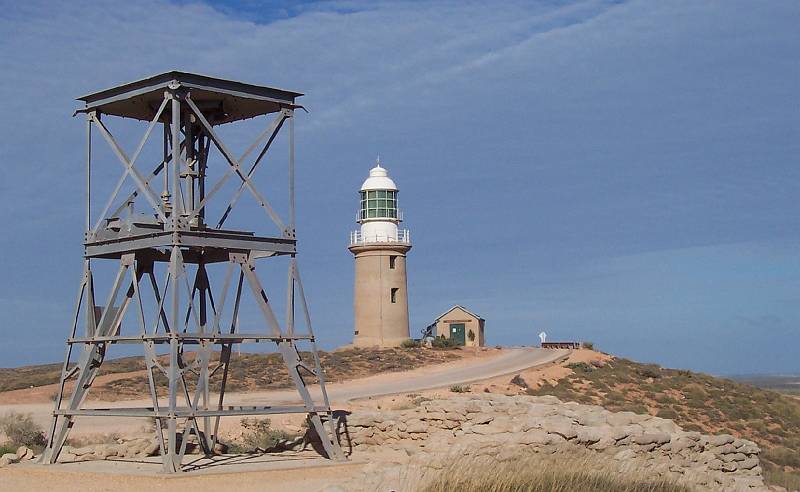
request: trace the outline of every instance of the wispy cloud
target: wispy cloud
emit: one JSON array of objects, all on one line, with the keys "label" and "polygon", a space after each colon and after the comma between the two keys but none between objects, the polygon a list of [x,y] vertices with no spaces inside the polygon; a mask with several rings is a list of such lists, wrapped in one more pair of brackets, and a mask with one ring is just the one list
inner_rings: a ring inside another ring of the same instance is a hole
[{"label": "wispy cloud", "polygon": [[[409,261],[414,332],[452,302],[468,300],[494,327],[489,337],[510,342],[529,341],[526,312],[532,310],[564,328],[587,327],[609,336],[610,349],[684,363],[680,356],[652,352],[637,321],[681,311],[684,326],[704,326],[697,346],[710,346],[733,325],[779,317],[784,327],[797,326],[800,316],[789,299],[796,297],[797,255],[768,251],[798,240],[797,196],[800,117],[792,104],[800,74],[796,1],[776,1],[756,10],[747,2],[640,1],[506,2],[489,7],[483,2],[216,2],[148,0],[101,2],[15,2],[0,8],[0,94],[7,117],[0,121],[0,158],[4,164],[0,190],[1,296],[14,314],[0,328],[59,340],[65,333],[33,305],[68,306],[74,292],[81,256],[83,125],[70,116],[76,95],[173,68],[302,90],[311,113],[298,118],[301,251],[313,312],[326,322],[319,331],[322,339],[344,344],[351,334],[351,259],[344,245],[353,217],[355,191],[376,153],[380,153],[401,186],[401,200],[416,242]],[[119,165],[101,152],[97,160],[98,186],[117,178]],[[778,343],[765,349],[779,362],[789,341],[785,331],[777,331]],[[789,271],[780,282],[764,281],[764,272]],[[117,127],[122,140],[135,137],[134,124]],[[55,344],[40,357],[57,359],[62,346]],[[750,284],[760,286],[756,301],[743,295]],[[4,357],[22,360],[30,356],[0,348]],[[760,244],[752,255],[732,244]],[[727,362],[721,354],[715,362],[723,373]]]}]

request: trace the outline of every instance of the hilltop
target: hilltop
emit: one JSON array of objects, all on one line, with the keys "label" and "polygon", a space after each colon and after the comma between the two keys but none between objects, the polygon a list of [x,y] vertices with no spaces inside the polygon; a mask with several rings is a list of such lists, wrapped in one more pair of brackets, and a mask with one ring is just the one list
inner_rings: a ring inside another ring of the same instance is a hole
[{"label": "hilltop", "polygon": [[561,364],[564,372],[552,378],[529,377],[524,373],[511,380],[511,385],[517,387],[518,392],[536,396],[551,395],[563,400],[602,406],[611,411],[629,411],[673,420],[685,430],[714,434],[724,433],[754,441],[762,448],[761,459],[767,481],[794,490],[800,487],[800,401],[772,390],[759,388],[731,380],[685,370],[663,368],[657,365],[641,363],[622,358],[602,355],[578,361],[574,357]]}]

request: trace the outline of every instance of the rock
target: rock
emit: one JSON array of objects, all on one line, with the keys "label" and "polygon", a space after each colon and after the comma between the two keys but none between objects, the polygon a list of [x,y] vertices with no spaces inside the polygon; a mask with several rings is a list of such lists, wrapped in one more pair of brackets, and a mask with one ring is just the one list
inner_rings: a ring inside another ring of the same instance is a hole
[{"label": "rock", "polygon": [[720,435],[712,436],[708,436],[708,441],[709,445],[714,446],[721,446],[732,443],[736,440],[733,436],[726,434],[722,434]]},{"label": "rock", "polygon": [[636,453],[630,449],[627,449],[620,451],[613,456],[613,459],[620,461],[627,461],[632,459],[636,457]]},{"label": "rock", "polygon": [[725,462],[737,462],[745,460],[748,457],[742,453],[732,453],[723,456],[722,459]]},{"label": "rock", "polygon": [[428,430],[428,425],[422,421],[418,419],[414,420],[410,420],[407,424],[406,432],[410,434],[421,433],[426,433]]},{"label": "rock", "polygon": [[601,429],[594,427],[580,427],[577,432],[576,440],[580,443],[585,444],[593,444],[599,441],[607,435],[601,431]]},{"label": "rock", "polygon": [[17,459],[20,461],[24,461],[33,459],[35,455],[31,449],[26,446],[20,446],[16,452]]},{"label": "rock", "polygon": [[474,413],[468,417],[471,423],[476,424],[474,425],[486,424],[494,420],[494,416],[489,413]]},{"label": "rock", "polygon": [[93,453],[94,451],[94,447],[92,446],[82,446],[84,447],[76,448],[72,448],[71,453],[77,456],[81,456]]},{"label": "rock", "polygon": [[77,455],[68,452],[64,452],[63,449],[58,458],[58,462],[74,462],[78,460],[78,459]]},{"label": "rock", "polygon": [[0,457],[0,466],[6,466],[10,464],[16,463],[19,461],[16,454],[12,453],[6,453],[1,456]]},{"label": "rock", "polygon": [[731,444],[726,444],[724,445],[710,448],[709,451],[717,455],[722,455],[729,454],[737,452],[736,448]]},{"label": "rock", "polygon": [[546,431],[550,434],[554,434],[562,437],[567,440],[576,438],[578,434],[577,427],[571,424],[561,423],[547,427]]},{"label": "rock", "polygon": [[364,470],[360,479],[342,485],[344,490],[359,492],[396,489],[408,474],[440,473],[455,461],[463,460],[492,467],[499,462],[514,462],[524,453],[548,454],[573,452],[577,449],[589,450],[612,459],[616,470],[636,471],[646,469],[649,475],[678,481],[692,488],[719,490],[765,490],[758,459],[759,448],[752,442],[726,435],[712,436],[682,430],[670,420],[627,412],[613,413],[596,406],[560,402],[556,398],[525,396],[507,397],[495,394],[450,395],[452,396],[425,402],[417,409],[398,411],[385,411],[378,415],[361,415],[357,412],[349,418],[349,430],[357,453],[366,453],[375,466]]},{"label": "rock", "polygon": [[682,450],[691,448],[696,442],[684,436],[679,436],[670,440],[669,446],[669,450],[676,453],[682,451]]},{"label": "rock", "polygon": [[608,423],[613,426],[618,427],[627,425],[632,424],[637,422],[637,415],[632,412],[626,412],[611,413],[606,419]]},{"label": "rock", "polygon": [[528,431],[523,433],[516,438],[518,443],[526,445],[537,444],[542,445],[547,444],[551,441],[546,431],[539,429],[532,429]]},{"label": "rock", "polygon": [[644,445],[656,444],[658,445],[668,443],[670,440],[670,435],[663,433],[646,433],[632,438],[633,442],[637,444]]},{"label": "rock", "polygon": [[759,466],[759,460],[756,458],[747,458],[737,464],[738,469],[745,470],[749,470]]}]

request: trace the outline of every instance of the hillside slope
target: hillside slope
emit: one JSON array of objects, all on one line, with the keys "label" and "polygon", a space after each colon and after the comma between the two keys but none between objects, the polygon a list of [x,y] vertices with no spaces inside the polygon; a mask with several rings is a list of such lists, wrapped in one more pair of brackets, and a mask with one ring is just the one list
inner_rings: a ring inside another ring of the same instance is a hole
[{"label": "hillside slope", "polygon": [[754,441],[762,447],[762,462],[768,481],[794,490],[800,487],[800,401],[772,391],[685,370],[666,369],[653,364],[644,364],[620,358],[611,358],[587,363],[565,363],[569,373],[556,381],[527,384],[523,378],[515,379],[515,383],[524,387],[525,392],[532,395],[553,395],[563,400],[599,405],[613,411],[629,411],[653,415],[673,420],[686,430],[695,430],[705,433],[727,433]]},{"label": "hillside slope", "polygon": [[[332,382],[354,379],[381,373],[403,371],[475,356],[491,356],[495,349],[489,349],[478,354],[471,351],[461,350],[414,348],[383,349],[348,349],[331,352],[320,351],[319,355],[326,379]],[[230,370],[227,381],[227,391],[246,391],[287,388],[292,385],[280,354],[233,353],[231,357]],[[110,401],[140,398],[150,393],[143,357],[127,357],[105,361],[100,370],[98,378],[92,390],[91,397]],[[40,365],[0,369],[0,399],[4,392],[39,387],[54,393],[60,376],[61,364]],[[156,372],[159,395],[164,393],[167,380],[162,373]],[[222,377],[222,371],[217,371],[211,380],[212,384],[218,384]],[[210,365],[212,369],[218,364],[213,359]],[[186,360],[193,360],[192,354],[186,354]],[[304,360],[312,360],[308,354],[303,354]],[[161,363],[168,363],[166,357],[162,357]],[[307,377],[308,382],[315,378]]]}]

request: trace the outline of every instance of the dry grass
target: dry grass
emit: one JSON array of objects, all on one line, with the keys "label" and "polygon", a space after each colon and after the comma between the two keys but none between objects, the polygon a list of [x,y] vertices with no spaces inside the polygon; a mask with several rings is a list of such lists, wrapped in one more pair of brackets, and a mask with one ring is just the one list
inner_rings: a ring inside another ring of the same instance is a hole
[{"label": "dry grass", "polygon": [[[14,368],[0,368],[0,392],[41,386],[58,383],[61,374],[62,366],[61,362],[52,364],[34,365]],[[130,372],[144,370],[145,365],[142,357],[126,357],[108,361],[102,367],[100,374],[109,374]]]},{"label": "dry grass", "polygon": [[664,479],[656,480],[644,478],[641,473],[622,472],[610,460],[591,455],[577,453],[548,456],[537,455],[524,457],[499,464],[478,461],[466,462],[460,460],[452,465],[438,472],[435,476],[424,479],[422,484],[416,488],[417,492],[565,492],[582,491],[605,492],[690,492],[689,488]]},{"label": "dry grass", "polygon": [[33,420],[30,414],[25,414],[14,412],[8,412],[0,417],[0,429],[6,440],[2,444],[4,450],[13,449],[12,453],[20,446],[26,446],[38,451],[42,449],[45,444],[46,440],[43,429],[37,424]]},{"label": "dry grass", "polygon": [[[459,350],[446,351],[413,347],[390,349],[352,349],[333,352],[319,352],[327,381],[340,381],[373,375],[379,373],[405,371],[429,365],[443,363],[460,358]],[[262,354],[232,354],[227,384],[228,391],[249,391],[286,388],[293,386],[280,354]],[[120,359],[107,360],[101,367],[98,375],[132,373],[129,377],[123,376],[108,382],[95,384],[92,389],[92,398],[107,400],[118,400],[143,397],[150,394],[143,360],[140,356]],[[9,369],[0,369],[0,392],[57,383],[60,376],[61,364],[49,364]],[[167,380],[162,373],[156,371],[155,378],[161,396],[165,395]],[[216,386],[221,381],[222,371],[218,371],[210,382]],[[310,353],[301,353],[303,359],[313,366],[313,360]],[[188,364],[194,359],[192,353],[186,353],[185,359]],[[190,376],[187,383],[191,391],[195,386]],[[315,378],[304,373],[307,382],[314,382]],[[211,365],[212,370],[217,364],[216,359]]]}]

